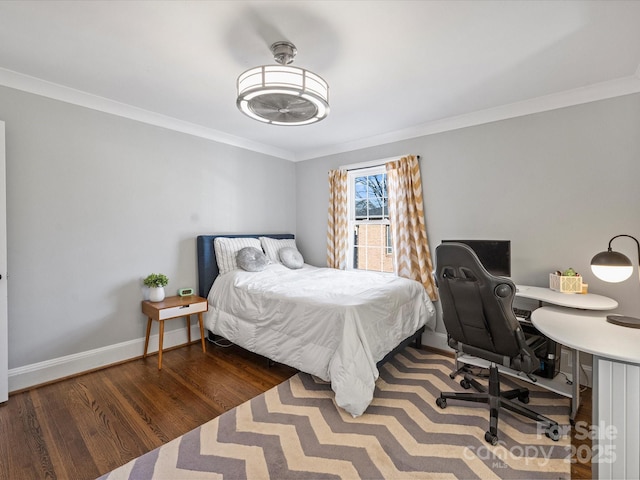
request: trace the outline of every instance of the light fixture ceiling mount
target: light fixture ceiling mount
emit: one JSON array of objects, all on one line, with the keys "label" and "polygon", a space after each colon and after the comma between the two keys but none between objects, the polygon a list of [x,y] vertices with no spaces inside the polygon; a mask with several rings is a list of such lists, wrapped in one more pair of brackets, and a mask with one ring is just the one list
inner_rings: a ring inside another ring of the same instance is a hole
[{"label": "light fixture ceiling mount", "polygon": [[246,71],[239,76],[237,82],[238,97],[236,102],[239,109],[251,118],[267,123],[277,125],[305,125],[317,122],[325,118],[329,112],[328,94],[329,88],[327,82],[319,76],[302,68],[290,66],[297,52],[296,48],[292,43],[285,41],[278,41],[271,45],[271,50],[278,65],[272,65],[256,67]]}]

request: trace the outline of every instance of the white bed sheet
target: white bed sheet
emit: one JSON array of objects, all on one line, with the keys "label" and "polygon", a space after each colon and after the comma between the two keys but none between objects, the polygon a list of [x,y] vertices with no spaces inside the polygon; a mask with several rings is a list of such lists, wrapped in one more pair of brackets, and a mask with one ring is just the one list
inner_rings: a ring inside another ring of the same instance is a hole
[{"label": "white bed sheet", "polygon": [[291,270],[281,265],[271,264],[262,272],[233,271],[217,277],[208,296],[210,308],[206,315],[205,325],[211,331],[246,349],[331,382],[337,404],[354,416],[361,415],[371,402],[378,373],[376,363],[406,338],[424,325],[430,328],[435,327],[435,309],[421,283],[387,274],[358,271],[346,271],[308,266],[298,270]]}]

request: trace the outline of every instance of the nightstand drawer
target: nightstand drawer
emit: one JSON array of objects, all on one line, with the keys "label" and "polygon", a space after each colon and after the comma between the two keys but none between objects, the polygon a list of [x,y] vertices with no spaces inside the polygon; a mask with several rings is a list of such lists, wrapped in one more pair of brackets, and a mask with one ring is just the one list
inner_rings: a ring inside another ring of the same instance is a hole
[{"label": "nightstand drawer", "polygon": [[163,309],[159,311],[159,320],[164,320],[177,317],[185,316],[193,314],[207,311],[207,302],[201,302],[195,303],[189,305],[185,305],[168,308]]}]

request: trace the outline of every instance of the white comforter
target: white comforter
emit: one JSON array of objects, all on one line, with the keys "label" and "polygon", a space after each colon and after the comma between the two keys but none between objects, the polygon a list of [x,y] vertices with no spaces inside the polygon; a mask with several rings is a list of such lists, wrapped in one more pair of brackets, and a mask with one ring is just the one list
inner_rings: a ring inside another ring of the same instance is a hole
[{"label": "white comforter", "polygon": [[361,415],[371,402],[378,373],[376,363],[403,340],[425,324],[433,328],[435,321],[435,310],[423,286],[417,282],[387,274],[358,271],[346,271],[306,266],[299,270],[292,270],[274,263],[261,272],[232,271],[217,278],[208,296],[210,307],[206,317],[206,327],[211,331],[246,349],[331,382],[337,404],[354,416]]}]

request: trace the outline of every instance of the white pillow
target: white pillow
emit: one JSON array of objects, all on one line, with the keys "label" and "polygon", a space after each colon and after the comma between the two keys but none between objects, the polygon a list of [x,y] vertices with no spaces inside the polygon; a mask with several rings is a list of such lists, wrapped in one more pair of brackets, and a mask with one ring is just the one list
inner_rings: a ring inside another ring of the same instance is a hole
[{"label": "white pillow", "polygon": [[279,257],[283,265],[290,269],[299,269],[303,267],[304,261],[302,256],[299,251],[295,248],[291,247],[285,247],[280,249],[279,253]]},{"label": "white pillow", "polygon": [[262,248],[266,254],[269,260],[274,263],[281,263],[279,256],[279,252],[281,248],[287,247],[291,247],[297,249],[295,242],[295,239],[276,239],[268,237],[259,237]]},{"label": "white pillow", "polygon": [[259,249],[261,249],[260,241],[256,238],[243,238],[217,237],[214,240],[214,248],[216,256],[216,259],[220,275],[224,274],[239,268],[236,259],[237,254],[243,247],[253,247]]}]

